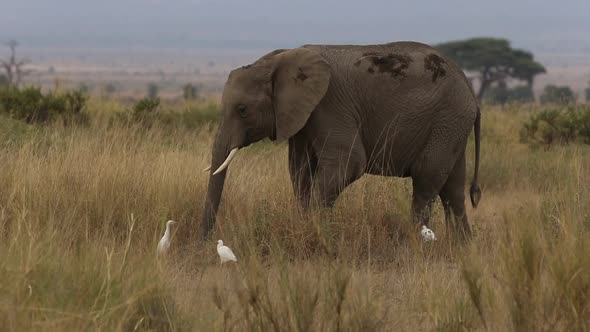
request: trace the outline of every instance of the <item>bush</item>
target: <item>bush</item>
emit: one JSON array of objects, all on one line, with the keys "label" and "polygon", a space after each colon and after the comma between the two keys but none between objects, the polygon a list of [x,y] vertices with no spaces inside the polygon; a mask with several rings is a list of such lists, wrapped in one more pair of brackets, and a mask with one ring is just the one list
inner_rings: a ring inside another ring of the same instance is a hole
[{"label": "bush", "polygon": [[134,113],[136,114],[140,114],[155,113],[160,104],[160,99],[158,98],[144,98],[140,100],[134,105]]},{"label": "bush", "polygon": [[199,87],[194,85],[190,83],[189,83],[183,86],[183,96],[185,100],[190,100],[198,98],[199,92]]},{"label": "bush", "polygon": [[115,85],[111,83],[107,83],[104,87],[104,91],[105,95],[109,96],[113,94],[117,91],[117,89]]},{"label": "bush", "polygon": [[567,104],[574,103],[576,99],[572,90],[567,86],[562,86],[548,85],[544,87],[544,91],[540,98],[540,102],[543,104]]},{"label": "bush", "polygon": [[149,83],[147,89],[147,97],[153,99],[157,98],[159,92],[159,88],[157,84],[155,83]]},{"label": "bush", "polygon": [[4,75],[0,74],[0,88],[5,87],[9,85],[8,78]]},{"label": "bush", "polygon": [[590,102],[590,87],[589,87],[585,89],[585,96],[586,102]]},{"label": "bush", "polygon": [[11,117],[15,119],[23,120],[29,123],[42,123],[61,118],[65,121],[76,118],[78,120],[85,119],[84,112],[88,98],[82,91],[69,91],[65,93],[52,93],[45,95],[41,92],[40,88],[31,87],[20,89],[13,88],[5,88],[0,90],[0,111],[6,113]]},{"label": "bush", "polygon": [[62,95],[62,96],[65,101],[65,112],[69,114],[81,114],[85,110],[88,97],[83,91],[70,91]]},{"label": "bush", "polygon": [[518,102],[526,103],[527,102],[533,102],[535,98],[532,90],[531,87],[527,86],[519,86],[509,90],[510,93],[509,98],[511,101]]},{"label": "bush", "polygon": [[525,123],[521,131],[521,141],[534,144],[539,143],[550,147],[553,143],[568,144],[580,140],[586,144],[590,144],[590,107],[581,107],[572,106],[564,108],[553,108],[544,110],[531,116],[529,122]]},{"label": "bush", "polygon": [[89,94],[90,90],[90,87],[85,83],[80,83],[78,87],[78,91],[85,94]]},{"label": "bush", "polygon": [[528,86],[519,86],[512,88],[507,88],[505,84],[488,89],[488,90],[484,96],[485,101],[492,104],[520,103],[534,102],[534,95],[532,89]]},{"label": "bush", "polygon": [[590,144],[590,109],[586,108],[586,111],[581,113],[578,118],[577,120],[578,132],[579,136],[582,137],[584,143],[589,144]]},{"label": "bush", "polygon": [[147,97],[140,100],[134,105],[133,110],[133,120],[138,121],[144,124],[144,125],[151,126],[158,116],[158,109],[160,105],[160,99],[156,97],[157,98],[151,98]]}]

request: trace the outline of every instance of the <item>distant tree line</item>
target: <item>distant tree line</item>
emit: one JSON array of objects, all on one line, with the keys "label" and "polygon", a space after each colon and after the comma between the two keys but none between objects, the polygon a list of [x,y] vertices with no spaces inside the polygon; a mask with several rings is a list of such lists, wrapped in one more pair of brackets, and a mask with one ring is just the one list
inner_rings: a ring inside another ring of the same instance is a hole
[{"label": "distant tree line", "polygon": [[[512,48],[508,40],[499,38],[473,38],[459,41],[453,41],[435,45],[441,52],[455,61],[467,74],[471,82],[477,81],[478,87],[476,93],[479,100],[491,103],[503,104],[511,102],[532,102],[536,100],[533,91],[535,76],[546,72],[545,67],[536,61],[532,53],[525,50]],[[4,44],[11,50],[8,59],[0,60],[0,86],[19,87],[24,77],[31,72],[24,67],[31,62],[27,59],[17,57],[16,50],[19,44],[14,39]],[[576,96],[570,88],[566,86],[547,85],[539,97],[539,101],[544,104],[565,104],[575,102]],[[202,86],[188,83],[182,86],[182,95],[185,100],[199,99]],[[157,83],[152,82],[147,85],[146,97],[153,99],[157,98],[160,90]],[[115,93],[116,87],[110,82],[104,86],[102,91],[107,97]],[[590,103],[590,81],[585,91],[585,99]],[[87,94],[90,88],[82,83],[79,90]]]}]

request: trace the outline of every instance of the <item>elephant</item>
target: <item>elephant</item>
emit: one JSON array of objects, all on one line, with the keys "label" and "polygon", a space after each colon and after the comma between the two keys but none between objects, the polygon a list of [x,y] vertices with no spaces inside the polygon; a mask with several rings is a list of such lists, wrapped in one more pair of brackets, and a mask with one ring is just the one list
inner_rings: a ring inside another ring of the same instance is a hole
[{"label": "elephant", "polygon": [[293,190],[298,204],[306,210],[311,206],[332,207],[343,189],[365,174],[412,178],[412,219],[417,226],[428,225],[433,202],[440,196],[447,222],[454,234],[469,239],[471,232],[465,210],[466,146],[472,127],[475,135],[475,168],[470,190],[471,205],[476,208],[481,196],[478,180],[480,149],[480,109],[470,83],[456,63],[428,45],[409,41],[375,45],[305,45],[295,48],[274,50],[252,63],[231,71],[225,84],[221,100],[221,121],[213,143],[209,178],[200,233],[206,239],[215,222],[228,166],[239,149],[266,138],[275,141],[288,141],[288,167]]}]

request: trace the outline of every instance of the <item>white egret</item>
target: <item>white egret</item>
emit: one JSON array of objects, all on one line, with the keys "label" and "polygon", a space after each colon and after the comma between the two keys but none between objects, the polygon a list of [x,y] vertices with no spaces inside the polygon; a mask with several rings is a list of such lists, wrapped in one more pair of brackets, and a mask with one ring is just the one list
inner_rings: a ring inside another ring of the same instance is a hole
[{"label": "white egret", "polygon": [[162,255],[166,254],[170,246],[171,240],[171,226],[176,223],[176,222],[172,220],[168,220],[166,224],[166,227],[165,232],[163,236],[159,242],[157,248],[157,253],[158,255]]},{"label": "white egret", "polygon": [[423,225],[421,230],[421,234],[425,242],[433,241],[437,240],[435,235],[434,232],[430,229],[426,227],[428,226]]},{"label": "white egret", "polygon": [[222,264],[228,261],[237,261],[237,258],[229,247],[223,245],[223,241],[222,240],[218,240],[217,251],[220,258]]}]

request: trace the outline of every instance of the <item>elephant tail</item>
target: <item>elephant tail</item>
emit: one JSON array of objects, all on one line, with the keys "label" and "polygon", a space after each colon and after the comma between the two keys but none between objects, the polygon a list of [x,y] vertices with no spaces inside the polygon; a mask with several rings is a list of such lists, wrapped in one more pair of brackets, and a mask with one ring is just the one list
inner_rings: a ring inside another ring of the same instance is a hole
[{"label": "elephant tail", "polygon": [[475,145],[475,166],[474,175],[471,183],[470,192],[470,196],[471,202],[473,207],[476,208],[481,198],[481,192],[480,188],[478,184],[478,178],[480,155],[480,141],[481,119],[481,111],[478,105],[476,117],[474,125]]}]

